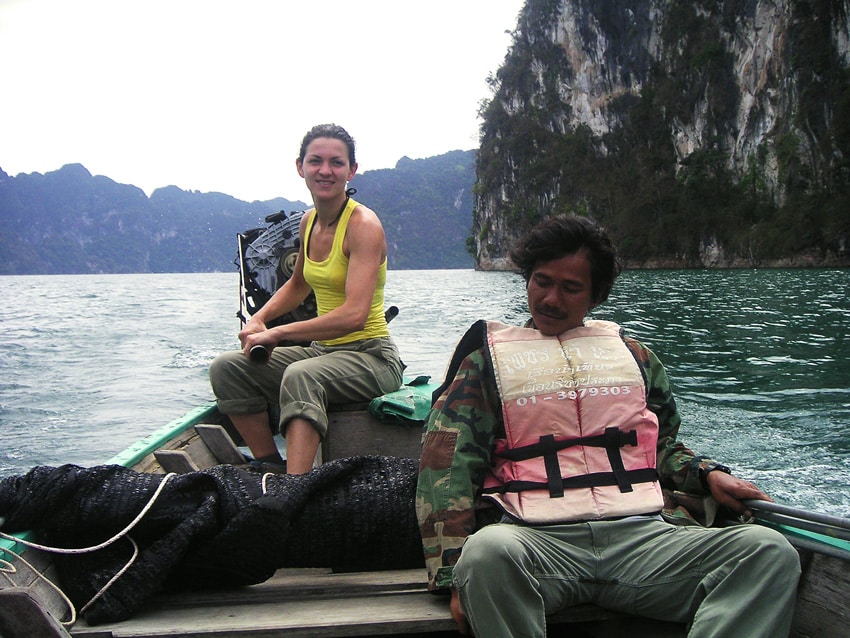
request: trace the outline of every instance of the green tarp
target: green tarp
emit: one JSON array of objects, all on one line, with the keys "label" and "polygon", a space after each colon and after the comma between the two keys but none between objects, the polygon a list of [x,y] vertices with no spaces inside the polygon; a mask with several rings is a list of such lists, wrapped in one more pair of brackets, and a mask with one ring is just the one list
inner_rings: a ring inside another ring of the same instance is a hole
[{"label": "green tarp", "polygon": [[422,375],[406,382],[399,390],[372,399],[369,405],[369,411],[375,416],[385,422],[406,424],[425,422],[431,406],[431,395],[439,384],[429,383],[431,377]]}]

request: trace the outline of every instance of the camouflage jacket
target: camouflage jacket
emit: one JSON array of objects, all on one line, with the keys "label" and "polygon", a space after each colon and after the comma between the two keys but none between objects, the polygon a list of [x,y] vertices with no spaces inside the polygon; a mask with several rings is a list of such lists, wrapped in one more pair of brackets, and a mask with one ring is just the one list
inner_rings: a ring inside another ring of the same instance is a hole
[{"label": "camouflage jacket", "polygon": [[[501,405],[487,348],[482,346],[484,323],[478,321],[462,339],[427,421],[424,434],[416,499],[416,507],[429,577],[429,590],[438,591],[450,587],[452,570],[459,557],[466,538],[480,528],[501,518],[502,512],[495,506],[479,498],[481,486],[493,460],[492,452],[495,440],[505,436]],[[625,342],[645,372],[648,407],[657,415],[659,422],[657,466],[662,487],[697,494],[705,493],[699,478],[699,468],[712,459],[697,456],[676,438],[681,423],[665,369],[659,360],[650,350],[634,339],[625,338]]]}]

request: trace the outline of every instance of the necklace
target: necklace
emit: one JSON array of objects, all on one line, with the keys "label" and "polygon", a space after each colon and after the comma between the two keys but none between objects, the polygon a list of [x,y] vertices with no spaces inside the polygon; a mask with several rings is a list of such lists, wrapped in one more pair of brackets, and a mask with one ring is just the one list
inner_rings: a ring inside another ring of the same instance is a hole
[{"label": "necklace", "polygon": [[338,222],[346,207],[349,201],[351,196],[357,192],[355,188],[350,188],[345,191],[346,197],[341,208],[336,216],[333,221],[326,226],[329,228],[333,226]]}]

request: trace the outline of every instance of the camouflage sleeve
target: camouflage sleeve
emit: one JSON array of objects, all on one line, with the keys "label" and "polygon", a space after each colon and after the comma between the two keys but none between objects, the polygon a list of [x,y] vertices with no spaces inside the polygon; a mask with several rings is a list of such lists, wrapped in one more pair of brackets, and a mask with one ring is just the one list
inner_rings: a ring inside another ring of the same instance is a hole
[{"label": "camouflage sleeve", "polygon": [[429,579],[428,590],[437,591],[450,587],[453,567],[459,558],[465,539],[477,529],[476,512],[476,498],[491,463],[493,444],[501,425],[500,403],[483,350],[477,350],[465,358],[453,380],[435,403],[425,427],[416,498],[416,507]]},{"label": "camouflage sleeve", "polygon": [[699,469],[714,461],[708,457],[699,456],[677,439],[681,421],[666,370],[655,354],[636,340],[627,338],[626,343],[642,367],[647,381],[647,401],[649,409],[659,418],[659,434],[657,456],[657,466],[662,486],[666,488],[694,494],[704,494],[705,492],[699,479]]}]

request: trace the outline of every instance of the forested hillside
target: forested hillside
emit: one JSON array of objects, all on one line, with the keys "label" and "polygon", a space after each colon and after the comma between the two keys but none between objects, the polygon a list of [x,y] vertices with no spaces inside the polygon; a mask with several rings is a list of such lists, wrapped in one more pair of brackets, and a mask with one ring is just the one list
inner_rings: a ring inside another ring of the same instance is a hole
[{"label": "forested hillside", "polygon": [[[225,271],[235,267],[236,234],[263,225],[265,216],[278,211],[304,210],[307,203],[279,198],[263,202],[244,202],[226,194],[185,191],[171,185],[154,191],[149,197],[136,186],[117,183],[105,176],[94,176],[84,167],[76,163],[46,174],[22,174],[12,178],[0,169],[0,274],[120,273]],[[414,160],[403,158],[395,169],[369,171],[355,177],[351,185],[359,190],[356,197],[379,213],[387,233],[391,269],[469,268],[474,264],[464,244],[471,225],[472,186],[474,181],[474,151],[456,151],[432,158]]]},{"label": "forested hillside", "polygon": [[394,169],[374,170],[355,177],[350,184],[359,190],[356,197],[379,213],[387,235],[391,268],[408,269],[473,267],[473,262],[465,244],[470,232],[473,194],[475,152],[454,151],[429,160],[415,160],[401,158]]},{"label": "forested hillside", "polygon": [[[574,213],[591,216],[608,228],[630,267],[850,266],[850,0],[595,0],[526,0],[503,64],[490,79],[492,98],[482,103],[480,148],[416,160],[401,158],[395,168],[361,173],[352,180],[358,199],[378,212],[387,232],[391,268],[510,268],[506,255],[512,242],[533,223],[551,214]],[[238,232],[262,225],[267,214],[305,208],[307,204],[283,199],[248,203],[221,193],[188,192],[172,186],[158,189],[148,198],[139,188],[92,175],[81,165],[69,165],[51,173],[10,176],[0,172],[0,274],[221,271],[232,267]]]},{"label": "forested hillside", "polygon": [[478,159],[473,235],[475,257],[480,268],[505,268],[508,246],[529,226],[547,215],[570,212],[592,216],[609,229],[630,265],[688,267],[850,265],[850,0],[595,0],[526,0],[503,65],[491,79],[493,98],[480,110],[484,121]]}]

